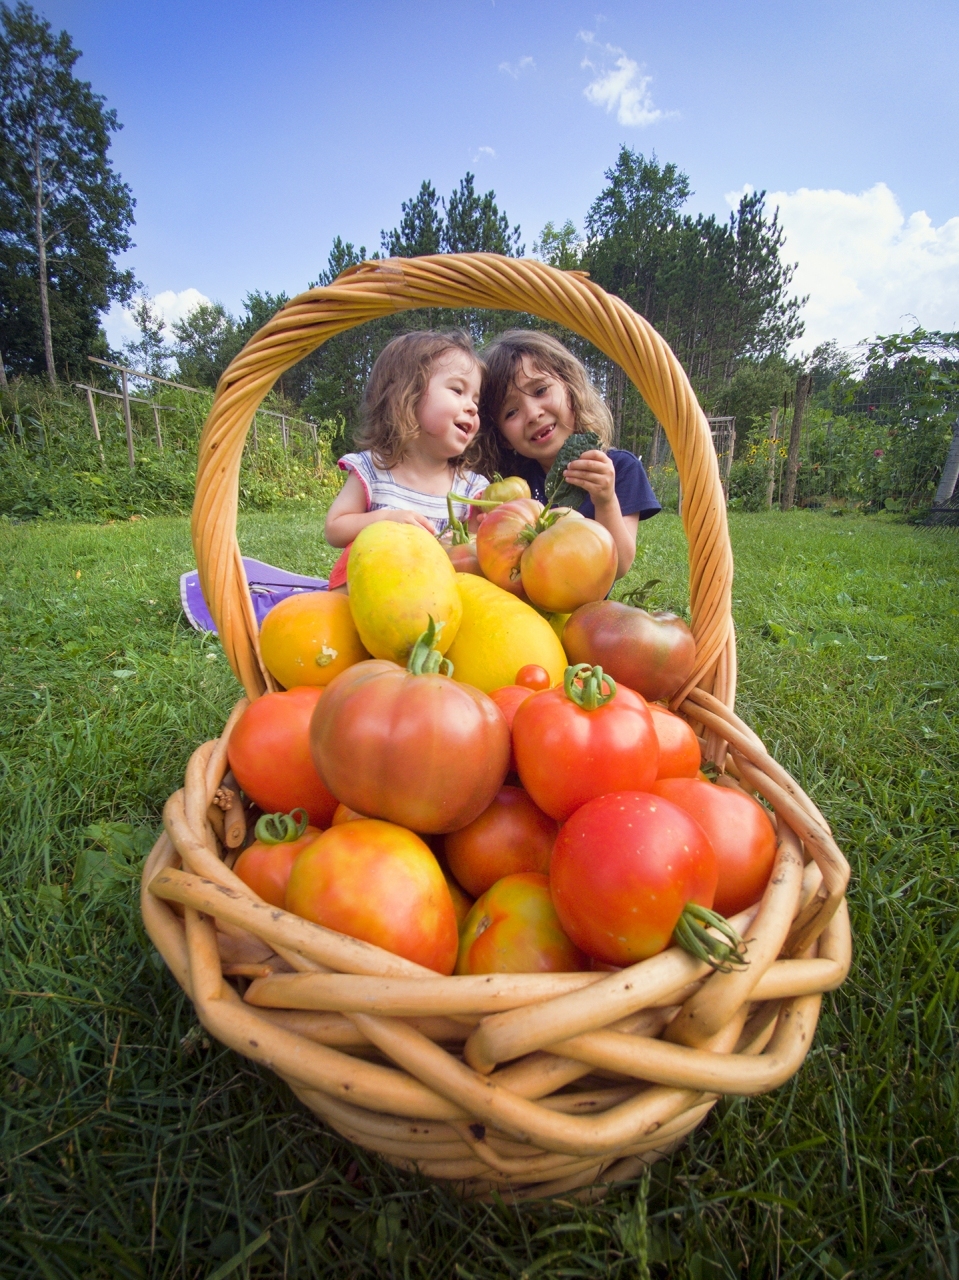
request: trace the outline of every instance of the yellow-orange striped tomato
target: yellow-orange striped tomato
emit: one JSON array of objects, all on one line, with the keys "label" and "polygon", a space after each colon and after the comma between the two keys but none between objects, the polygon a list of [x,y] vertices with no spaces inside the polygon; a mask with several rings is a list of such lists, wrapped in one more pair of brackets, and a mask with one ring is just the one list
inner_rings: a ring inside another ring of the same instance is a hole
[{"label": "yellow-orange striped tomato", "polygon": [[527,872],[507,876],[497,882],[474,904],[462,928],[456,973],[461,975],[501,972],[568,972],[582,970],[586,965],[586,958],[564,933],[551,900],[548,876],[539,873]]}]

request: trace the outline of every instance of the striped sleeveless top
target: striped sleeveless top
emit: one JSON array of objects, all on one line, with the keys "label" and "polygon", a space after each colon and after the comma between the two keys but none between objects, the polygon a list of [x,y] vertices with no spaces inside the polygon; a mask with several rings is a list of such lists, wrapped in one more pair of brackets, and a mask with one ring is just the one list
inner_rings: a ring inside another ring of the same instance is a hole
[{"label": "striped sleeveless top", "polygon": [[[369,451],[344,455],[338,461],[338,465],[343,471],[355,473],[365,489],[367,510],[398,509],[412,510],[428,518],[432,523],[437,534],[442,534],[449,522],[445,495],[425,494],[407,487],[396,481],[391,471],[379,468]],[[484,476],[465,470],[457,476],[451,488],[465,497],[476,497],[490,483]],[[465,522],[472,510],[467,504],[453,502],[455,516]]]}]

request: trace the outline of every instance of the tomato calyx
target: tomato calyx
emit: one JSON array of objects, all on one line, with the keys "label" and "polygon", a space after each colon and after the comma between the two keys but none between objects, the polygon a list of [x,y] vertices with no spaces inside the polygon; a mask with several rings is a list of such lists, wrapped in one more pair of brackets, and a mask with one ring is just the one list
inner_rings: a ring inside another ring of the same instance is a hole
[{"label": "tomato calyx", "polygon": [[[564,674],[564,690],[567,697],[583,710],[592,711],[607,704],[615,697],[617,690],[616,682],[603,671],[601,666],[590,666],[587,662],[568,666]],[[607,693],[602,692],[604,683],[607,687]]]},{"label": "tomato calyx", "polygon": [[[720,973],[730,972],[734,966],[745,967],[748,963],[742,953],[745,944],[743,939],[725,918],[712,910],[691,902],[686,905],[674,930],[674,938],[679,946]],[[709,929],[717,930],[727,941],[717,938]]]},{"label": "tomato calyx", "polygon": [[517,536],[517,540],[527,545],[531,544],[537,536],[545,531],[561,519],[571,514],[571,508],[546,507],[534,524],[530,523],[520,530]]},{"label": "tomato calyx", "polygon": [[273,846],[284,843],[293,843],[305,833],[309,820],[306,810],[298,806],[288,813],[274,813],[261,815],[256,824],[254,832],[256,838],[262,845]]},{"label": "tomato calyx", "polygon": [[443,625],[442,620],[438,625],[430,614],[427,630],[419,636],[410,653],[406,670],[413,675],[442,674],[451,677],[454,669],[452,662],[433,647],[436,639]]}]

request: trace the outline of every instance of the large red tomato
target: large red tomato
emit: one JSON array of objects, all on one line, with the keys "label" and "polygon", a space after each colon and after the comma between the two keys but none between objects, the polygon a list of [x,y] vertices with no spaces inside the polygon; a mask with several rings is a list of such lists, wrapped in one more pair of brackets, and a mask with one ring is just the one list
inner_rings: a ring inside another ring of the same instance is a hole
[{"label": "large red tomato", "polygon": [[518,707],[513,724],[513,745],[520,779],[536,804],[546,813],[562,822],[590,799],[615,790],[647,790],[657,776],[659,749],[652,718],[644,699],[628,688],[617,686],[597,668],[567,667],[564,686],[534,694]]},{"label": "large red tomato", "polygon": [[694,778],[700,770],[702,759],[699,743],[691,727],[684,719],[655,703],[649,703],[649,709],[652,715],[660,750],[657,778],[689,777]]},{"label": "large red tomato", "polygon": [[301,852],[292,869],[286,896],[286,910],[323,926],[376,945],[443,974],[451,974],[456,960],[458,937],[454,907],[440,866],[426,844],[415,834],[389,823],[365,819],[340,824],[321,834]]},{"label": "large red tomato", "polygon": [[525,599],[520,572],[520,559],[528,543],[520,535],[534,525],[543,510],[542,504],[530,498],[520,498],[502,504],[486,515],[479,527],[476,540],[477,555],[483,574],[498,586]]},{"label": "large red tomato", "polygon": [[666,948],[688,903],[711,908],[717,881],[716,858],[705,832],[682,808],[650,793],[621,790],[592,800],[580,807],[560,830],[551,860],[550,884],[553,901],[564,930],[584,952],[610,965],[631,965]]},{"label": "large red tomato", "polygon": [[556,821],[538,809],[525,791],[518,787],[504,786],[499,791],[490,806],[467,826],[445,836],[445,855],[454,877],[476,898],[505,876],[523,872],[546,873],[558,829]]},{"label": "large red tomato", "polygon": [[382,818],[421,833],[444,833],[467,825],[489,805],[505,779],[510,759],[510,730],[495,703],[480,690],[438,673],[439,655],[430,649],[431,638],[427,632],[414,647],[406,669],[386,660],[372,660],[354,665],[328,685],[311,726],[311,746],[318,771],[339,801],[358,812]]},{"label": "large red tomato", "polygon": [[585,662],[598,664],[615,679],[640,693],[649,701],[671,698],[683,685],[695,665],[696,648],[692,633],[682,619],[671,613],[650,613],[618,601],[598,600],[583,605],[572,614],[563,631],[562,642],[571,662]]},{"label": "large red tomato", "polygon": [[613,585],[618,565],[617,550],[611,534],[597,521],[583,518],[577,511],[568,511],[536,536],[524,552],[520,562],[522,586],[532,604],[551,612],[569,613],[588,602],[602,600]]},{"label": "large red tomato", "polygon": [[310,719],[324,691],[318,687],[298,687],[285,692],[268,693],[251,703],[233,729],[228,746],[228,760],[240,787],[263,810],[269,812],[289,812],[299,807],[305,809],[312,824],[322,828],[330,824],[337,802],[317,772],[310,751]]},{"label": "large red tomato", "polygon": [[263,815],[256,824],[256,840],[242,852],[233,867],[234,873],[264,901],[275,907],[284,908],[286,890],[292,866],[301,851],[321,833],[319,829],[306,824],[304,811],[300,810],[302,820],[296,821],[296,813]]},{"label": "large red tomato", "polygon": [[529,872],[508,876],[498,881],[473,906],[463,925],[456,968],[456,974],[556,972],[578,971],[586,966],[586,958],[564,933],[551,900],[548,877],[543,874]]},{"label": "large red tomato", "polygon": [[665,778],[653,784],[652,791],[687,811],[706,832],[716,854],[718,877],[714,906],[722,915],[734,915],[757,902],[767,886],[775,857],[776,834],[767,811],[751,797],[740,791],[691,778]]}]

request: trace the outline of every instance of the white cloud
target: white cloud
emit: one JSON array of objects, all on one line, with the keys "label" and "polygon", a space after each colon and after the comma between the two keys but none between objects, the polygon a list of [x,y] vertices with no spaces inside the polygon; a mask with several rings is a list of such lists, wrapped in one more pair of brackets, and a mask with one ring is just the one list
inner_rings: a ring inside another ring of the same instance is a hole
[{"label": "white cloud", "polygon": [[494,148],[485,145],[479,147],[472,158],[472,163],[476,163],[482,159],[496,159],[496,153]]},{"label": "white cloud", "polygon": [[[595,73],[595,77],[584,90],[584,94],[591,103],[605,108],[608,114],[616,109],[617,121],[624,126],[645,127],[664,119],[675,117],[678,113],[664,111],[654,105],[650,91],[653,77],[643,74],[638,63],[627,56],[625,51],[613,45],[597,43],[594,32],[580,31],[579,37],[589,48],[580,66]],[[592,60],[598,54],[598,63]]]},{"label": "white cloud", "polygon": [[[163,336],[168,340],[172,337],[171,330],[174,322],[184,318],[200,305],[209,305],[211,300],[195,288],[191,287],[180,291],[165,290],[150,298],[153,309],[165,322],[166,328]],[[131,308],[113,305],[103,321],[109,344],[117,350],[126,342],[139,340],[140,334]]]},{"label": "white cloud", "polygon": [[[912,328],[917,320],[925,329],[959,329],[959,216],[948,219],[938,229],[923,210],[906,216],[897,198],[884,182],[858,194],[834,190],[802,188],[793,192],[769,192],[767,209],[780,208],[780,221],[786,233],[785,260],[799,263],[793,283],[799,295],[810,294],[803,316],[807,327],[800,346],[807,351],[831,337],[846,346],[872,336]],[[736,206],[742,193],[733,193],[726,198]]]},{"label": "white cloud", "polygon": [[513,64],[507,61],[500,62],[498,70],[509,75],[514,79],[518,79],[523,72],[536,70],[536,64],[534,60],[531,56],[527,55],[520,58],[517,63]]}]

